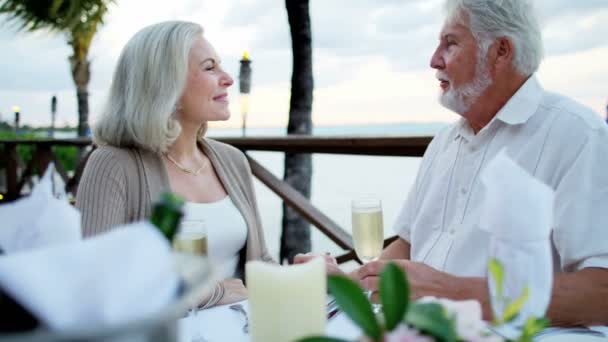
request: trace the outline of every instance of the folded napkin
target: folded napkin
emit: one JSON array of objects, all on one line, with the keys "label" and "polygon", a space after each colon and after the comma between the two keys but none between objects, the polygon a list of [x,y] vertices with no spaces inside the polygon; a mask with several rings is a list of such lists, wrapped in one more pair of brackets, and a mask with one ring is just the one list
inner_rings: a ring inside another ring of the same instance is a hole
[{"label": "folded napkin", "polygon": [[[66,243],[81,240],[81,234],[80,224],[81,218],[80,213],[68,203],[61,186],[54,187],[54,165],[50,164],[40,182],[35,185],[29,196],[11,203],[0,205],[0,216],[3,220],[0,224],[0,247],[4,253],[11,253],[61,243]],[[55,196],[56,192],[63,194],[62,199]]]},{"label": "folded napkin", "polygon": [[488,277],[492,307],[495,317],[500,318],[508,305],[528,291],[528,297],[514,320],[505,326],[505,331],[512,330],[509,334],[517,332],[528,317],[543,317],[549,304],[552,288],[553,272],[550,236],[553,214],[554,193],[551,188],[537,180],[509,158],[503,150],[488,164],[481,176],[485,189],[485,199],[483,211],[480,220],[480,227],[492,235],[489,248],[490,258],[494,258],[502,264],[504,272],[502,280],[502,297],[499,294],[497,281],[491,271]]},{"label": "folded napkin", "polygon": [[0,287],[48,327],[53,330],[92,329],[119,324],[148,317],[164,308],[176,297],[179,283],[178,274],[173,262],[169,243],[152,225],[144,222],[118,228],[107,233],[90,239],[69,242],[0,256]]}]

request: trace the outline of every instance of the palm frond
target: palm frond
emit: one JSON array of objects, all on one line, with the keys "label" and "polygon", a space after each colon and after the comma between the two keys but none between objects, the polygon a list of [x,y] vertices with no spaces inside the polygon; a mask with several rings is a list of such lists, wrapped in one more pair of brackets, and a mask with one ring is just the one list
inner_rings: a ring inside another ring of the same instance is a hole
[{"label": "palm frond", "polygon": [[42,28],[49,29],[55,31],[69,31],[101,10],[101,15],[105,14],[110,3],[115,2],[112,0],[0,0],[0,14],[4,14],[8,16],[8,21],[16,23],[21,30],[33,31]]},{"label": "palm frond", "polygon": [[74,51],[74,58],[81,60],[85,60],[92,40],[100,25],[103,24],[103,18],[108,9],[107,4],[102,4],[100,5],[96,5],[82,11],[81,20],[71,27],[68,40]]}]

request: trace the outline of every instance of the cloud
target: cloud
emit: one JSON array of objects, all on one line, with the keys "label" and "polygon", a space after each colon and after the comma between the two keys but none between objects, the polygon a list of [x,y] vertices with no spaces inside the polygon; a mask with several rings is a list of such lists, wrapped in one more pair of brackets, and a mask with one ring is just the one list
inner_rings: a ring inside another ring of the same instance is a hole
[{"label": "cloud", "polygon": [[437,100],[438,84],[431,70],[405,71],[395,71],[385,57],[373,57],[362,63],[349,82],[343,82],[328,88],[318,89],[315,93],[315,99],[313,114],[316,123],[332,125],[347,121],[362,124],[368,123],[420,121],[424,122],[437,121],[452,121],[457,117],[439,105]]},{"label": "cloud", "polygon": [[226,15],[222,21],[223,25],[228,27],[233,26],[250,26],[259,24],[260,19],[268,16],[275,15],[279,12],[285,12],[285,3],[274,0],[235,0],[237,1],[232,1]]},{"label": "cloud", "polygon": [[0,59],[0,75],[2,75],[2,82],[0,82],[0,90],[24,89],[35,91],[43,90],[49,87],[63,89],[71,87],[71,79],[69,72],[68,56],[71,54],[71,50],[63,36],[59,34],[51,34],[47,32],[40,32],[32,33],[13,29],[8,27],[0,32],[0,41],[2,53],[2,59]]},{"label": "cloud", "polygon": [[[319,87],[327,87],[349,79],[356,72],[361,60],[371,56],[384,57],[394,71],[412,71],[428,68],[428,62],[437,42],[437,36],[443,21],[442,0],[414,0],[409,1],[389,0],[379,1],[367,0],[334,0],[318,2],[311,2],[309,10],[311,19],[314,54],[315,84]],[[224,26],[252,32],[245,40],[257,57],[254,65],[258,80],[263,86],[278,82],[290,73],[291,45],[284,2],[277,5],[276,0],[241,0],[233,3],[223,21]],[[608,28],[604,24],[608,18],[599,15],[597,9],[606,6],[605,0],[577,2],[546,0],[538,5],[543,17],[546,54],[552,56],[605,45]],[[264,67],[264,63],[270,63],[275,71]],[[575,23],[564,27],[563,21]]]},{"label": "cloud", "polygon": [[[313,69],[315,81],[314,115],[318,122],[340,122],[363,121],[370,111],[378,114],[377,119],[451,118],[442,108],[436,106],[435,92],[436,88],[428,62],[437,42],[437,36],[443,21],[442,0],[333,0],[310,2],[310,13],[313,35]],[[144,1],[117,1],[110,9],[105,24],[97,34],[91,47],[92,75],[90,86],[91,116],[95,117],[106,94],[118,55],[129,38],[142,27],[159,21],[178,19],[196,21],[204,26],[206,36],[216,48],[222,59],[224,68],[236,78],[243,49],[249,50],[252,58],[253,76],[252,121],[267,124],[285,122],[287,113],[292,62],[290,34],[284,0],[238,0],[216,1],[185,0],[142,2]],[[607,58],[608,42],[604,39],[608,34],[608,4],[607,0],[537,0],[542,20],[547,59],[541,70],[546,86],[574,96],[597,110],[605,99],[606,66],[601,61]],[[0,112],[7,113],[14,103],[27,108],[26,121],[38,114],[41,121],[46,120],[50,95],[60,93],[60,104],[68,117],[76,117],[74,90],[67,59],[71,52],[63,36],[43,32],[19,33],[0,22],[0,47],[4,54],[0,61],[0,73],[4,81],[0,84]],[[234,110],[238,110],[238,87],[233,87],[231,94]],[[579,74],[582,69],[602,76],[581,78]],[[142,15],[142,6],[146,6],[146,13]]]},{"label": "cloud", "polygon": [[[309,10],[310,14],[314,50],[323,50],[326,55],[331,54],[349,59],[363,56],[388,54],[395,57],[392,62],[407,67],[418,67],[422,64],[418,59],[403,58],[403,49],[409,46],[420,46],[422,42],[435,41],[436,33],[439,29],[440,20],[437,5],[429,6],[428,2],[420,0],[406,2],[395,0],[374,1],[364,0],[355,1],[345,0],[336,0],[324,2],[311,2]],[[263,0],[254,2],[244,0],[233,3],[223,23],[228,27],[246,28],[254,32],[254,38],[249,42],[253,50],[269,51],[291,49],[291,43],[285,6],[276,6],[276,1]]]},{"label": "cloud", "polygon": [[574,98],[579,101],[591,107],[598,112],[604,112],[604,108],[608,94],[605,80],[608,79],[608,67],[605,61],[608,61],[608,46],[549,57],[545,59],[539,70],[539,76],[548,90],[555,91]]},{"label": "cloud", "polygon": [[578,51],[608,46],[608,41],[604,38],[608,36],[608,26],[605,25],[608,20],[608,8],[604,8],[593,11],[586,11],[583,13],[572,12],[561,14],[552,18],[544,24],[543,35],[546,55],[555,55],[566,54]]},{"label": "cloud", "polygon": [[547,20],[565,15],[569,15],[571,14],[578,15],[592,13],[596,11],[600,8],[608,8],[608,3],[604,0],[586,0],[582,1],[562,0],[541,0],[536,6],[540,16],[544,19]]}]

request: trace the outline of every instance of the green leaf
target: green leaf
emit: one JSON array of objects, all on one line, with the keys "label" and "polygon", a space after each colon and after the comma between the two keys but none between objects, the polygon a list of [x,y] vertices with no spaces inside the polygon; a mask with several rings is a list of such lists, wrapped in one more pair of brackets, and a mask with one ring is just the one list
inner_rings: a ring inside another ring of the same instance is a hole
[{"label": "green leaf", "polygon": [[392,330],[402,321],[407,310],[409,299],[409,294],[410,290],[406,275],[403,270],[394,263],[388,263],[381,272],[380,281],[380,295],[382,303],[382,308],[384,315],[386,327],[388,331]]},{"label": "green leaf", "polygon": [[438,341],[451,342],[456,342],[458,336],[455,330],[454,323],[451,319],[448,318],[444,309],[440,304],[434,303],[414,303],[410,303],[410,307],[405,318],[406,322],[425,334],[432,336]]},{"label": "green leaf", "polygon": [[529,288],[526,286],[521,296],[509,304],[508,304],[503,313],[502,322],[509,322],[517,316],[526,300],[528,299],[529,293]]},{"label": "green leaf", "polygon": [[540,318],[538,319],[534,317],[529,317],[526,321],[523,328],[522,334],[518,340],[520,342],[532,342],[535,335],[549,325],[549,320],[546,318]]},{"label": "green leaf", "polygon": [[328,287],[331,293],[334,297],[340,308],[348,315],[350,319],[360,327],[367,336],[377,340],[382,336],[382,332],[374,314],[370,303],[359,285],[347,277],[340,275],[330,275],[328,278]]},{"label": "green leaf", "polygon": [[496,295],[498,298],[502,298],[503,284],[504,273],[504,269],[501,262],[494,258],[489,259],[488,268],[489,272],[494,279],[496,286]]},{"label": "green leaf", "polygon": [[49,9],[49,15],[52,17],[56,17],[58,12],[59,12],[60,7],[63,5],[64,1],[62,0],[53,0]]},{"label": "green leaf", "polygon": [[337,338],[328,337],[320,336],[311,336],[313,337],[308,337],[296,340],[296,342],[349,342],[349,341]]}]

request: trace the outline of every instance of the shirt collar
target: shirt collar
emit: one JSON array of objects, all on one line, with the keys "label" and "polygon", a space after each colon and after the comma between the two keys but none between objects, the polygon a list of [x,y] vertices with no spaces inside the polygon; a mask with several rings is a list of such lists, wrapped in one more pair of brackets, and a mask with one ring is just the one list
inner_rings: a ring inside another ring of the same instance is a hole
[{"label": "shirt collar", "polygon": [[467,120],[462,117],[460,117],[456,125],[456,133],[453,139],[458,140],[459,138],[463,138],[468,141],[471,141],[475,135],[470,126]]},{"label": "shirt collar", "polygon": [[515,125],[525,123],[537,110],[540,105],[543,95],[544,90],[542,88],[536,77],[533,74],[508,101],[498,112],[495,118],[509,125]]}]

